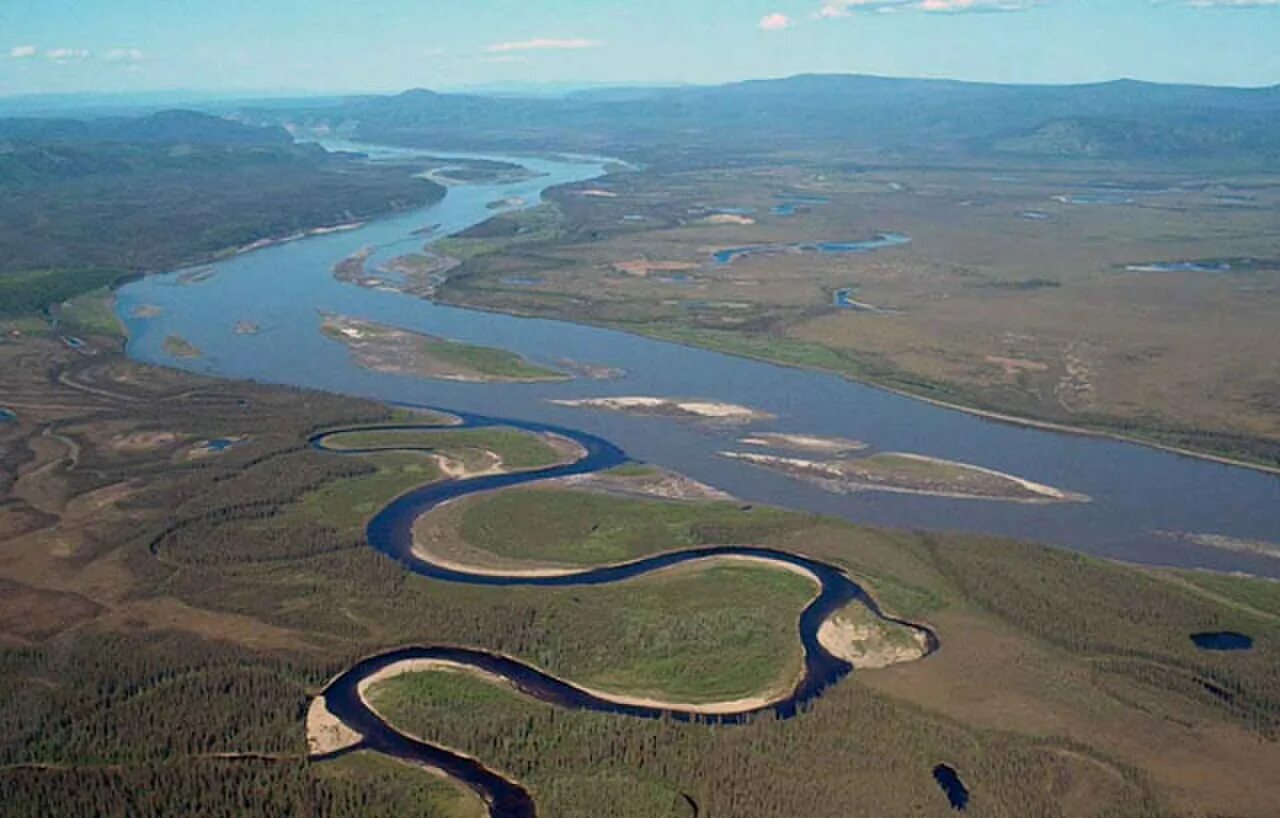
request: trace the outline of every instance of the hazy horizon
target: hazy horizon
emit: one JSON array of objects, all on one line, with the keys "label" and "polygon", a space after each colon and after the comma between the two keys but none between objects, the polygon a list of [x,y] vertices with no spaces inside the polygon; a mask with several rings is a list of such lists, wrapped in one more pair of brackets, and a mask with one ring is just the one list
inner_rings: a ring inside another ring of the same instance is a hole
[{"label": "hazy horizon", "polygon": [[1015,86],[1067,86],[1100,85],[1125,81],[1154,85],[1175,85],[1247,90],[1261,90],[1280,87],[1280,82],[1257,85],[1240,85],[1201,83],[1168,83],[1129,77],[1121,77],[1085,82],[997,82],[959,79],[952,77],[911,76],[843,72],[805,72],[778,76],[751,76],[712,83],[665,83],[621,80],[616,82],[564,81],[527,82],[505,81],[467,85],[418,86],[347,90],[316,88],[189,88],[177,87],[130,91],[58,91],[0,94],[0,101],[15,102],[25,100],[55,103],[61,101],[66,105],[51,104],[50,109],[73,109],[98,103],[116,103],[125,107],[206,102],[229,102],[255,100],[285,100],[330,99],[357,96],[390,96],[415,91],[428,91],[444,94],[468,94],[494,96],[554,97],[587,90],[714,87],[739,83],[781,81],[808,76],[840,76],[912,81],[934,81]]}]

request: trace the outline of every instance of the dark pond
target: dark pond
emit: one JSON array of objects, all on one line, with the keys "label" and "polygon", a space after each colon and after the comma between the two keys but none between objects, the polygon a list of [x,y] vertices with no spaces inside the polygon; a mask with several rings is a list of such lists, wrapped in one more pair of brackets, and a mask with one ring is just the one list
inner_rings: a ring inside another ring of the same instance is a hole
[{"label": "dark pond", "polygon": [[933,777],[946,796],[953,810],[963,811],[967,808],[970,797],[969,791],[954,768],[944,764],[940,764],[933,769]]},{"label": "dark pond", "polygon": [[842,288],[834,292],[833,297],[833,305],[838,308],[857,311],[876,312],[876,308],[870,305],[859,302],[855,299],[856,288]]},{"label": "dark pond", "polygon": [[15,412],[9,409],[0,406],[0,423],[7,423],[16,421],[17,416]]},{"label": "dark pond", "polygon": [[1197,633],[1190,636],[1191,641],[1200,649],[1211,651],[1247,651],[1252,649],[1254,642],[1251,636],[1237,632],[1224,631],[1220,632],[1207,632]]}]

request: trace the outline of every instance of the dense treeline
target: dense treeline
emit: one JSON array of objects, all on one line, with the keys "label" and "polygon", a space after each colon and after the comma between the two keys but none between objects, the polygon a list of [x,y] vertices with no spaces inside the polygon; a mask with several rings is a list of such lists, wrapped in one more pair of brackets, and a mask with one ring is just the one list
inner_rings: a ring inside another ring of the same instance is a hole
[{"label": "dense treeline", "polygon": [[58,816],[62,818],[169,818],[173,816],[200,816],[204,818],[278,818],[282,816],[307,816],[311,818],[389,818],[453,816],[434,801],[433,782],[421,772],[406,769],[403,773],[384,769],[357,779],[328,775],[302,760],[245,759],[241,760],[185,758],[140,765],[75,768],[19,768],[0,771],[0,789],[5,793],[0,816]]},{"label": "dense treeline", "polygon": [[[401,728],[470,752],[530,787],[543,815],[621,818],[690,815],[688,807],[672,801],[674,792],[690,795],[706,816],[795,817],[799,806],[811,818],[896,815],[944,816],[951,810],[931,779],[932,767],[945,761],[960,770],[973,794],[973,815],[1047,818],[1072,814],[1063,801],[1076,797],[1099,814],[1139,817],[1166,814],[1129,769],[1070,744],[1040,744],[1028,739],[969,730],[935,715],[916,711],[853,684],[838,685],[792,722],[764,717],[740,728],[625,719],[603,714],[569,712],[483,688],[483,682],[436,676],[438,684],[429,677],[403,677],[386,684],[378,694],[379,707]],[[613,782],[604,795],[597,789],[600,781]]]},{"label": "dense treeline", "polygon": [[[343,532],[285,518],[308,493],[370,468],[362,459],[316,453],[304,444],[310,432],[388,417],[381,407],[336,397],[242,385],[223,386],[107,360],[76,364],[71,381],[134,400],[49,427],[79,445],[79,462],[47,471],[77,492],[127,483],[131,492],[81,528],[60,531],[78,544],[67,564],[108,567],[93,582],[123,581],[106,596],[129,610],[58,626],[69,596],[34,592],[31,616],[48,615],[50,629],[0,650],[0,814],[22,816],[208,815],[212,816],[449,814],[413,788],[429,776],[306,764],[303,721],[311,695],[360,656],[402,644],[462,643],[511,654],[572,677],[643,656],[671,657],[690,644],[713,658],[727,623],[713,617],[679,628],[648,616],[634,584],[592,589],[486,589],[432,582],[413,576]],[[971,815],[1054,816],[1078,811],[1133,818],[1170,814],[1142,773],[1089,747],[991,732],[874,692],[855,679],[836,686],[793,722],[762,718],[740,729],[646,721],[564,711],[512,698],[466,680],[409,700],[396,715],[400,726],[470,751],[532,787],[542,814],[610,818],[701,815],[740,818],[805,815],[946,815],[950,810],[929,774],[938,762],[956,766],[973,792]],[[1024,633],[1093,660],[1097,688],[1083,694],[1142,699],[1148,691],[1176,691],[1195,707],[1270,734],[1275,722],[1274,630],[1228,608],[1148,582],[1141,573],[1014,543],[869,531],[806,517],[796,527],[758,532],[769,544],[839,561],[864,578],[894,612],[916,617],[969,599]],[[1260,640],[1257,655],[1205,656],[1190,647],[1187,632],[1222,627],[1245,629]],[[119,448],[117,440],[139,430],[176,432],[173,441],[148,449]],[[246,439],[217,457],[183,456],[203,439],[239,435]],[[711,519],[696,535],[716,540],[742,531]],[[20,435],[5,458],[6,467],[23,463]],[[218,753],[271,755],[277,759],[215,760]],[[20,433],[34,441],[43,429],[25,424]],[[32,516],[33,525],[49,527],[54,515]]]},{"label": "dense treeline", "polygon": [[324,668],[299,658],[265,656],[231,646],[170,633],[131,636],[102,632],[89,639],[56,640],[44,649],[0,650],[0,678],[8,705],[0,715],[0,764],[107,764],[156,762],[179,756],[224,752],[302,753],[302,737],[298,728],[307,704],[306,688],[324,677]]},{"label": "dense treeline", "polygon": [[[1074,553],[1021,546],[1027,557],[1011,561],[1006,546],[997,541],[977,540],[958,548],[935,544],[933,551],[941,568],[957,582],[965,595],[1026,631],[1076,653],[1098,657],[1097,670],[1103,673],[1118,673],[1175,692],[1210,706],[1273,739],[1280,735],[1280,651],[1274,623],[1237,608],[1231,608],[1129,569],[1121,569]],[[1223,630],[1244,631],[1257,641],[1253,651],[1212,653],[1198,650],[1189,638],[1192,633]]]}]

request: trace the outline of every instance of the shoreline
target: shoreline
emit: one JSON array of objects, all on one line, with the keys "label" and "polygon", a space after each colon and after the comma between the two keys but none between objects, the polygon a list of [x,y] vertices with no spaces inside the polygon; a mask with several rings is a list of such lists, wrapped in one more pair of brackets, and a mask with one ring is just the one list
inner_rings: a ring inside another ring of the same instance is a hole
[{"label": "shoreline", "polygon": [[789,470],[783,466],[795,466],[800,462],[821,467],[821,461],[807,461],[749,453],[721,451],[719,455],[725,458],[775,472],[799,481],[813,484],[833,494],[886,493],[922,496],[968,501],[1000,502],[1027,505],[1046,505],[1058,503],[1092,503],[1092,498],[1086,495],[1062,490],[992,469],[928,456],[897,452],[885,453],[900,457],[949,466],[958,466],[1009,481],[1038,496],[1025,497],[990,495],[889,485],[878,483],[798,473]]},{"label": "shoreline", "polygon": [[[689,548],[677,548],[657,552],[621,562],[572,566],[534,561],[525,562],[526,567],[498,566],[463,562],[439,555],[419,543],[415,536],[411,553],[414,557],[438,567],[463,573],[510,578],[540,579],[568,577],[600,570],[624,567],[640,562],[686,552]],[[799,566],[784,561],[739,554],[717,554],[660,568],[648,573],[622,581],[638,580],[684,567],[721,562],[749,562],[763,565],[776,570],[785,570],[820,585],[817,575]],[[442,503],[433,510],[444,508],[448,503]],[[467,546],[475,550],[483,551],[473,546]],[[511,560],[516,564],[523,561]]]},{"label": "shoreline", "polygon": [[[686,712],[697,715],[738,715],[765,708],[786,697],[788,691],[767,691],[754,696],[701,704],[673,702],[652,698],[610,693],[572,682],[530,663],[502,654],[493,654],[516,661],[566,686],[608,703],[613,704]],[[436,672],[459,673],[491,685],[505,689],[517,696],[551,707],[556,706],[524,692],[508,677],[486,671],[465,663],[441,659],[414,659],[395,662],[364,678],[356,685],[362,702],[372,711],[381,714],[369,698],[369,687],[407,674]]]}]

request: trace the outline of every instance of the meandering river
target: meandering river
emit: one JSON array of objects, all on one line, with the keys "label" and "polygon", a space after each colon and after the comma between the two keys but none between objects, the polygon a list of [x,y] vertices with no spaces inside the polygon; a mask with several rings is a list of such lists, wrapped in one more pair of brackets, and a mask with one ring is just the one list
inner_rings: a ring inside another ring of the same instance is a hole
[{"label": "meandering river", "polygon": [[[876,617],[921,632],[927,654],[938,649],[938,637],[926,628],[887,616],[873,599],[840,569],[812,559],[772,549],[746,546],[704,547],[660,554],[626,563],[551,576],[514,576],[440,566],[413,553],[413,526],[418,519],[444,503],[481,492],[602,471],[629,462],[626,453],[608,441],[576,431],[537,424],[517,424],[526,431],[564,435],[582,447],[584,455],[573,463],[533,471],[430,484],[393,500],[372,519],[367,530],[370,545],[415,573],[441,581],[488,586],[578,587],[612,584],[687,563],[726,558],[745,558],[800,570],[819,586],[819,592],[798,617],[798,635],[804,650],[804,672],[795,687],[775,700],[734,707],[712,713],[689,707],[620,701],[577,687],[514,658],[456,646],[424,646],[403,648],[366,658],[332,680],[323,693],[327,711],[363,738],[343,753],[362,748],[435,768],[468,785],[485,799],[493,818],[534,818],[537,809],[528,791],[470,757],[398,731],[367,703],[361,687],[383,671],[403,663],[428,662],[472,669],[491,679],[497,677],[526,695],[559,707],[648,719],[664,718],[724,725],[740,724],[763,712],[786,720],[854,669],[848,662],[832,654],[820,643],[819,630],[826,620],[851,603],[861,603]],[[360,456],[364,450],[326,446],[327,439],[351,430],[332,430],[311,438],[314,447],[341,456]],[[459,415],[464,428],[480,428],[497,423],[489,418]]]},{"label": "meandering river", "polygon": [[[1210,547],[1169,532],[1190,532],[1244,543],[1280,540],[1280,477],[1120,442],[1014,426],[919,402],[831,375],[785,368],[596,328],[443,306],[390,291],[357,287],[334,280],[333,264],[368,246],[370,266],[421,248],[426,227],[432,236],[448,235],[491,218],[493,201],[536,203],[549,187],[596,178],[605,172],[605,159],[481,156],[516,162],[540,175],[523,181],[453,186],[442,202],[353,229],[290,242],[231,257],[194,276],[180,271],[146,278],[121,289],[117,305],[130,334],[128,352],[136,359],[226,377],[286,384],[575,429],[611,441],[634,458],[660,464],[749,500],[832,514],[868,524],[980,532],[1033,539],[1088,553],[1143,563],[1240,571],[1280,577],[1280,560],[1255,551]],[[618,395],[694,397],[741,404],[774,413],[778,420],[749,428],[865,440],[879,450],[912,452],[979,465],[1094,498],[1089,504],[1032,505],[865,492],[845,496],[717,456],[745,431],[658,417],[637,417],[557,406],[548,401]],[[473,343],[507,348],[550,366],[564,359],[625,370],[621,380],[515,385],[449,383],[375,373],[354,365],[345,346],[320,334],[321,312],[339,313]],[[205,354],[201,358],[177,359],[164,350],[169,335],[182,336]],[[375,159],[405,160],[414,151],[333,143],[332,147],[364,149]]]}]

